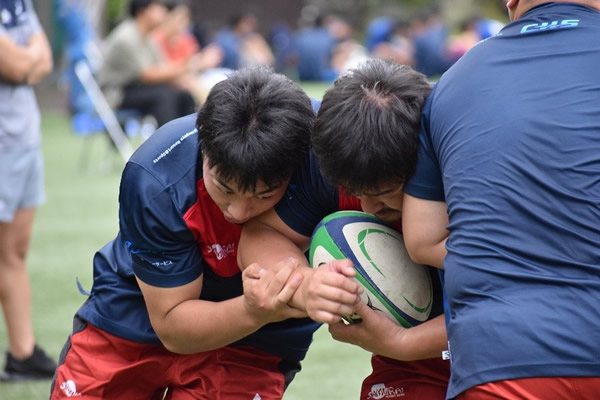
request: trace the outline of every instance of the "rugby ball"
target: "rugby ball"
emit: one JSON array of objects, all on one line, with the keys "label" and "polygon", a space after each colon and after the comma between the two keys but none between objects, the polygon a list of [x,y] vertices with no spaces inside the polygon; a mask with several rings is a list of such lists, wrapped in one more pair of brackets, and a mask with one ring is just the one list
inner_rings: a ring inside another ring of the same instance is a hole
[{"label": "rugby ball", "polygon": [[[356,270],[356,279],[363,288],[362,300],[370,307],[385,314],[388,318],[405,327],[415,326],[428,319],[433,304],[433,291],[431,277],[426,266],[416,264],[409,258],[401,233],[371,214],[355,211],[339,211],[328,216],[319,223],[313,232],[309,253],[310,265],[314,268],[333,260],[348,258],[353,262]],[[358,314],[343,318],[350,323],[360,322]]]}]

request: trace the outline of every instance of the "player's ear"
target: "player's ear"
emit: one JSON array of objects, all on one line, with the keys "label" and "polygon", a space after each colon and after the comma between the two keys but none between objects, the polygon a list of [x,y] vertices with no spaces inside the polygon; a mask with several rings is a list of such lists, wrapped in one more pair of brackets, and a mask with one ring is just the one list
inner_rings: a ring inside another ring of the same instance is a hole
[{"label": "player's ear", "polygon": [[520,0],[507,0],[506,3],[506,5],[511,21],[514,20],[515,12],[515,11],[518,6],[520,2]]}]

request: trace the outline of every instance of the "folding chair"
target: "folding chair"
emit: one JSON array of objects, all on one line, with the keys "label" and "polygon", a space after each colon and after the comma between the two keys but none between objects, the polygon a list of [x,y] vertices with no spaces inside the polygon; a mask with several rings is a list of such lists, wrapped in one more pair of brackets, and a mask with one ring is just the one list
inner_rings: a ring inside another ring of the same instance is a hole
[{"label": "folding chair", "polygon": [[[109,139],[111,156],[118,153],[124,160],[128,159],[133,152],[133,147],[128,139],[128,135],[141,135],[144,139],[152,133],[145,118],[137,112],[130,110],[113,110],[106,100],[97,83],[95,74],[100,68],[103,62],[103,55],[99,47],[95,31],[89,21],[89,14],[96,1],[85,1],[73,2],[69,0],[54,0],[55,14],[56,19],[65,37],[65,57],[66,65],[63,79],[68,87],[72,128],[74,133],[85,138],[84,145],[80,156],[79,165],[81,169],[89,162],[90,150],[93,137],[101,135]],[[138,126],[132,130],[131,126]]]},{"label": "folding chair", "polygon": [[115,113],[107,101],[96,81],[89,66],[86,61],[80,60],[75,64],[74,69],[76,75],[93,105],[104,127],[116,149],[126,162],[133,153],[133,147],[130,142]]}]

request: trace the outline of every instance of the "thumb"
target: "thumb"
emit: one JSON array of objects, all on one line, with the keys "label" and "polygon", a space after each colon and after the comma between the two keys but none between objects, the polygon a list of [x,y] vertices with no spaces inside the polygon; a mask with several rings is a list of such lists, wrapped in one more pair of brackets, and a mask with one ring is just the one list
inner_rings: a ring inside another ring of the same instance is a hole
[{"label": "thumb", "polygon": [[376,316],[373,314],[377,312],[371,308],[361,299],[355,303],[354,313],[358,315],[363,322],[363,323],[367,324]]}]

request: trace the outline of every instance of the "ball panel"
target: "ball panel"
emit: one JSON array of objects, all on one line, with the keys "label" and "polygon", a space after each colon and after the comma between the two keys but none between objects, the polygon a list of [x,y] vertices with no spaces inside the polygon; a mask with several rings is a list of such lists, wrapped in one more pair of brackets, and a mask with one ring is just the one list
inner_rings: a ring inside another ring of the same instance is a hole
[{"label": "ball panel", "polygon": [[[429,272],[424,266],[416,264],[410,260],[401,234],[372,215],[356,211],[343,211],[327,215],[314,231],[309,255],[311,266],[316,267],[321,264],[336,259],[349,258],[354,264],[357,271],[357,280],[365,289],[361,299],[372,308],[381,311],[391,319],[406,327],[417,325],[428,318],[433,302],[433,289]],[[345,319],[350,322],[355,322],[356,315]]]},{"label": "ball panel", "polygon": [[343,211],[338,211],[331,214],[325,217],[320,223],[326,224],[332,222],[330,221],[335,221],[346,218],[358,218],[364,221],[380,221],[378,218],[371,214],[368,214],[360,211],[347,210]]},{"label": "ball panel", "polygon": [[341,252],[337,244],[328,231],[326,225],[321,222],[315,229],[312,237],[309,255],[309,262],[312,268],[315,268],[324,263],[330,262],[334,260],[347,258],[345,254]]},{"label": "ball panel", "polygon": [[358,224],[350,223],[343,228],[343,232],[352,252],[358,261],[357,268],[388,301],[387,304],[395,305],[394,310],[403,313],[403,318],[422,322],[427,319],[431,310],[433,297],[433,290],[428,270],[422,266],[414,263],[409,257],[405,247],[402,235],[394,229],[378,223],[364,223]]}]

